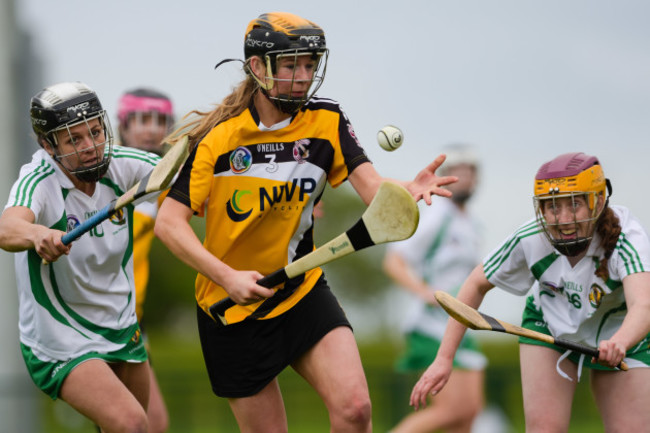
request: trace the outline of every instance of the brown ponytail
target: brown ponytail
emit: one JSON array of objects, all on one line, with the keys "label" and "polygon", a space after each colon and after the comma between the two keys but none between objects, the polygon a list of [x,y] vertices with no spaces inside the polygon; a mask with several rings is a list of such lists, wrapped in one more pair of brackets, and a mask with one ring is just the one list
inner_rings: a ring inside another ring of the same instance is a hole
[{"label": "brown ponytail", "polygon": [[604,257],[601,261],[595,273],[595,275],[606,281],[609,277],[608,264],[609,259],[613,253],[618,241],[621,231],[620,221],[611,208],[607,207],[600,218],[597,227],[597,232],[601,238],[601,246],[605,249]]}]

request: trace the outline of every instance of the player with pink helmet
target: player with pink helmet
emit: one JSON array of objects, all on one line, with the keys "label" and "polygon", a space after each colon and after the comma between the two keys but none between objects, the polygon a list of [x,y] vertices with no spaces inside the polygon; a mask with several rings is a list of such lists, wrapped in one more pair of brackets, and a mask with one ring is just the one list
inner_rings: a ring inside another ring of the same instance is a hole
[{"label": "player with pink helmet", "polygon": [[[121,145],[148,151],[161,155],[167,150],[163,146],[163,139],[170,129],[174,121],[172,100],[166,95],[152,88],[138,88],[125,92],[119,100],[117,114],[119,125],[118,129]],[[137,205],[134,211],[133,242],[134,277],[136,290],[136,313],[142,329],[145,344],[147,341],[143,323],[143,308],[147,293],[150,269],[149,254],[154,236],[153,229],[159,204],[166,194],[162,193],[157,203],[146,201]],[[169,423],[169,415],[156,377],[152,368],[150,368],[150,393],[147,413],[149,420],[149,432],[154,433],[161,433],[167,430]]]}]

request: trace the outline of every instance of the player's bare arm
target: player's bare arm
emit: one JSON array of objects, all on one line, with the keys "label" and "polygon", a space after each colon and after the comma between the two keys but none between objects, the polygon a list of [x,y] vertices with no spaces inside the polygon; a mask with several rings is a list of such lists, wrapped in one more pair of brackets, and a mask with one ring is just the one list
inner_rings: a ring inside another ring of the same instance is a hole
[{"label": "player's bare arm", "polygon": [[236,303],[244,305],[256,302],[263,298],[267,298],[273,295],[274,291],[258,285],[255,282],[264,276],[256,271],[241,271],[233,269],[211,254],[202,244],[189,223],[193,213],[192,209],[173,199],[168,198],[164,200],[157,218],[154,231],[157,237],[161,239],[173,253],[185,263],[193,268],[224,288]]},{"label": "player's bare arm", "polygon": [[598,348],[600,352],[598,361],[613,368],[621,363],[627,351],[633,347],[650,332],[650,296],[647,289],[650,285],[650,273],[646,272],[641,272],[629,275],[623,279],[623,284],[626,302],[628,311],[621,326],[615,334],[609,339],[600,342]]},{"label": "player's bare arm", "polygon": [[[417,410],[421,406],[425,406],[428,394],[436,395],[442,389],[447,382],[452,371],[453,359],[467,328],[460,323],[450,318],[439,350],[435,360],[426,370],[413,388],[409,404]],[[457,298],[466,304],[476,308],[481,304],[485,295],[493,286],[486,278],[482,264],[474,269],[461,288]]]},{"label": "player's bare arm", "polygon": [[436,306],[438,303],[435,297],[434,292],[424,279],[419,276],[408,262],[398,253],[394,251],[388,251],[384,259],[383,264],[384,271],[401,287],[417,296],[425,302],[430,305]]},{"label": "player's bare arm", "polygon": [[451,192],[441,187],[457,181],[456,176],[438,176],[434,173],[444,160],[444,155],[440,155],[428,166],[417,174],[414,180],[410,181],[403,181],[390,178],[381,177],[372,164],[368,162],[362,164],[355,169],[349,176],[349,181],[366,205],[370,203],[381,183],[385,181],[396,183],[406,188],[417,201],[424,199],[427,204],[431,205],[431,196],[436,195],[447,197],[452,196]]},{"label": "player's bare arm", "polygon": [[16,252],[34,248],[39,255],[48,261],[54,261],[62,255],[69,253],[70,247],[63,245],[61,238],[65,233],[61,231],[48,228],[38,224],[34,224],[34,213],[28,208],[20,206],[7,208],[0,217],[0,248],[12,252]]}]

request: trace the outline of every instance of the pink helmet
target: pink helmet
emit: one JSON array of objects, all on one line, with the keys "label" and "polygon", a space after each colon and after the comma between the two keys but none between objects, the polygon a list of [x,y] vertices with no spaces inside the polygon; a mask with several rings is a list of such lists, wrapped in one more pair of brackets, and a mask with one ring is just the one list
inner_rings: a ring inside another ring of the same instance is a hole
[{"label": "pink helmet", "polygon": [[167,116],[172,124],[173,122],[173,108],[171,100],[164,94],[153,89],[139,88],[126,92],[120,99],[118,105],[118,111],[117,116],[120,123],[122,124],[126,123],[130,114],[141,112],[156,112],[161,115]]}]

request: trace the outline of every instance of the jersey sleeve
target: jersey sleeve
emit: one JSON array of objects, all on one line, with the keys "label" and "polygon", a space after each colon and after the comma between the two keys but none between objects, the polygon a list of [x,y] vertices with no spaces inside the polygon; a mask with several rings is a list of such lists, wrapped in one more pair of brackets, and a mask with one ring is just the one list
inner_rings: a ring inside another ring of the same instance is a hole
[{"label": "jersey sleeve", "polygon": [[18,178],[11,188],[10,193],[5,209],[10,207],[21,206],[29,208],[35,214],[35,223],[44,225],[48,227],[53,226],[59,216],[50,212],[53,207],[48,207],[47,204],[51,197],[56,197],[56,192],[52,187],[52,180],[55,176],[55,168],[46,163],[37,164],[27,164],[22,167]]},{"label": "jersey sleeve", "polygon": [[535,228],[537,223],[533,220],[521,227],[514,233],[504,241],[483,260],[483,268],[488,281],[492,284],[513,294],[523,296],[529,291],[535,281],[534,277],[528,266],[525,251],[525,244],[524,240],[529,232]]},{"label": "jersey sleeve", "polygon": [[[347,116],[338,105],[339,115],[338,133],[340,154],[338,158],[335,154],[335,163],[329,173],[328,178],[329,183],[334,187],[338,186],[347,179],[348,175],[357,167],[366,162],[370,162],[356,135],[353,127]],[[344,163],[336,165],[337,159]]]},{"label": "jersey sleeve", "polygon": [[650,240],[647,233],[638,220],[627,211],[619,213],[619,217],[622,230],[613,254],[610,266],[614,266],[615,275],[621,280],[628,275],[640,272],[650,272]]},{"label": "jersey sleeve", "polygon": [[169,191],[168,196],[189,207],[197,214],[202,214],[204,204],[210,194],[210,190],[215,168],[216,158],[208,141],[212,134],[208,134],[192,151],[181,170],[176,180]]}]

